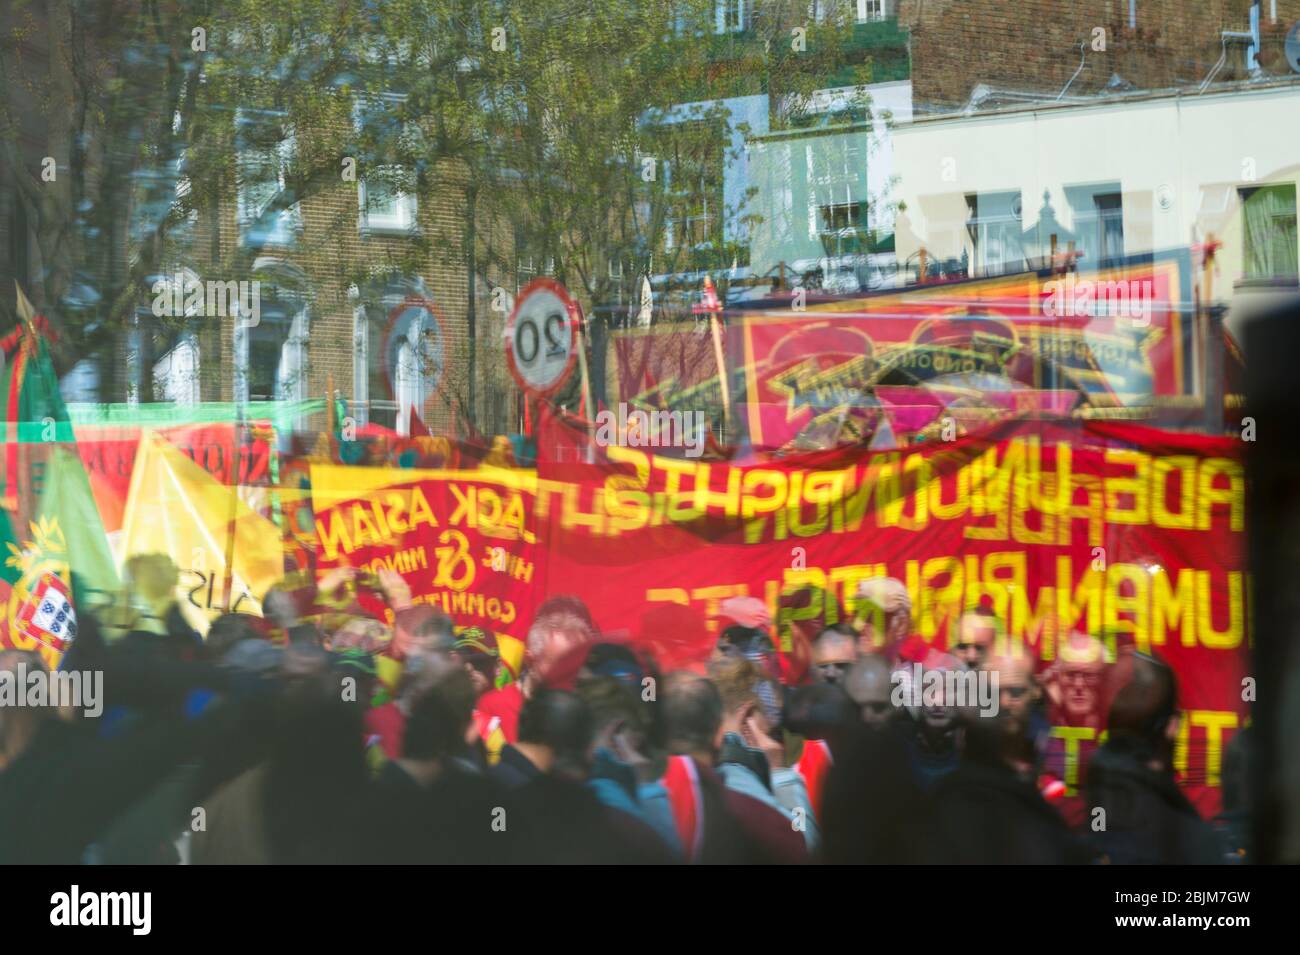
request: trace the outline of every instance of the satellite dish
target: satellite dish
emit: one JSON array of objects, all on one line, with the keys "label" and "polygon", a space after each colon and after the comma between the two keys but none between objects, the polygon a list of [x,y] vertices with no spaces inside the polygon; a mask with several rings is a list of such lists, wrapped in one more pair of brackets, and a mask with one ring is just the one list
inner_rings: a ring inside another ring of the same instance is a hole
[{"label": "satellite dish", "polygon": [[1292,71],[1300,74],[1300,21],[1296,22],[1288,32],[1285,42],[1285,56]]}]

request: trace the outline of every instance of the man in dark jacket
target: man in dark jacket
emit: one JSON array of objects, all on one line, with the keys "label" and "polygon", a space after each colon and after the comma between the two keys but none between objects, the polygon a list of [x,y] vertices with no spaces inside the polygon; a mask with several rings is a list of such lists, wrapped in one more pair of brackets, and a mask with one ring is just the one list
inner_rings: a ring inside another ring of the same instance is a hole
[{"label": "man in dark jacket", "polygon": [[1166,663],[1150,654],[1133,653],[1119,663],[1131,667],[1131,677],[1116,695],[1109,710],[1109,741],[1095,753],[1089,766],[1087,789],[1091,811],[1087,836],[1104,860],[1118,864],[1214,864],[1223,860],[1213,831],[1175,784],[1171,758],[1179,727],[1176,678]]},{"label": "man in dark jacket", "polygon": [[[998,711],[987,715],[975,706],[963,706],[959,711],[964,731],[964,747],[959,767],[938,782],[932,793],[936,811],[935,852],[941,862],[989,864],[1063,864],[1087,862],[1090,856],[1080,841],[1073,835],[1058,812],[1042,798],[1037,787],[1034,760],[1027,734],[1028,707],[1015,705],[1000,691]],[[990,681],[1000,676],[1002,668],[994,664],[983,667],[978,678]]]}]

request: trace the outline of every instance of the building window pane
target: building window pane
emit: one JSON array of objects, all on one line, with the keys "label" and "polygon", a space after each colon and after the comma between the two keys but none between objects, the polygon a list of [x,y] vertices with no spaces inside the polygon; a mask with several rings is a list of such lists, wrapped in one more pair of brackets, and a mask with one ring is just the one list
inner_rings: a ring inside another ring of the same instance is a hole
[{"label": "building window pane", "polygon": [[1281,184],[1241,190],[1243,218],[1245,277],[1249,279],[1295,279],[1299,271],[1297,256],[1297,218],[1296,189],[1293,184]]}]

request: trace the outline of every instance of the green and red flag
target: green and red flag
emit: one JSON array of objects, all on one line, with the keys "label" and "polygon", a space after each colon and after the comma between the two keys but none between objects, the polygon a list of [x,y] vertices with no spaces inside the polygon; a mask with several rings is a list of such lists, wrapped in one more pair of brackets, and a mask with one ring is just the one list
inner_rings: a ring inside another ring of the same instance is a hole
[{"label": "green and red flag", "polygon": [[73,593],[80,599],[92,591],[112,595],[118,588],[116,568],[81,459],[77,453],[74,433],[46,342],[47,326],[18,288],[19,326],[0,341],[6,361],[0,392],[3,402],[3,495],[0,501],[0,644],[39,651],[53,667],[76,635]]},{"label": "green and red flag", "polygon": [[22,290],[17,288],[18,327],[0,341],[5,357],[5,374],[0,390],[4,406],[3,506],[22,515],[35,514],[37,490],[33,466],[44,458],[44,453],[35,453],[40,446],[58,442],[74,442],[75,438],[66,405],[63,400],[46,342],[48,327],[43,317],[36,314]]}]

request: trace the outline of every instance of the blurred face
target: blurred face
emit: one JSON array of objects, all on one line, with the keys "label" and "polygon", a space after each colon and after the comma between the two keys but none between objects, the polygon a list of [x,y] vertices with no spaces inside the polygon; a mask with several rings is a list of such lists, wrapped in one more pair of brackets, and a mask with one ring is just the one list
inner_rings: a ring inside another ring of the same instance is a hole
[{"label": "blurred face", "polygon": [[468,661],[463,661],[463,665],[470,678],[472,684],[476,695],[481,695],[491,689],[491,684],[488,678],[483,672]]},{"label": "blurred face", "polygon": [[1067,664],[1062,666],[1059,677],[1063,707],[1068,717],[1077,720],[1083,720],[1093,715],[1098,708],[1102,672],[1100,666],[1094,665]]},{"label": "blurred face", "polygon": [[861,654],[888,652],[907,637],[910,630],[910,615],[905,611],[900,610],[892,614],[885,614],[878,611],[868,612],[858,642],[858,649]]},{"label": "blurred face", "polygon": [[995,625],[991,619],[976,615],[964,615],[958,629],[958,641],[952,649],[954,655],[972,669],[982,666],[987,660],[991,651],[996,633]]},{"label": "blurred face", "polygon": [[892,706],[890,698],[892,687],[886,667],[868,669],[856,674],[846,682],[845,688],[849,696],[859,708],[862,721],[865,725],[875,728],[880,728],[888,722],[892,712]]},{"label": "blurred face", "polygon": [[815,681],[828,684],[839,684],[856,657],[856,652],[853,637],[835,635],[824,637],[813,646],[813,673]]},{"label": "blurred face", "polygon": [[586,635],[570,630],[557,628],[548,630],[535,651],[531,654],[530,663],[538,678],[544,678],[554,665],[586,642]]},{"label": "blurred face", "polygon": [[412,655],[419,654],[428,654],[436,651],[436,641],[434,637],[426,632],[418,632],[410,635],[407,642],[407,652]]},{"label": "blurred face", "polygon": [[957,712],[955,707],[944,705],[928,705],[921,708],[921,719],[928,727],[938,730],[945,730],[951,727],[955,721]]},{"label": "blurred face", "polygon": [[1027,725],[1034,698],[1034,684],[1029,661],[1016,659],[994,660],[989,668],[996,671],[998,677],[999,711],[1019,729],[1023,730]]}]

